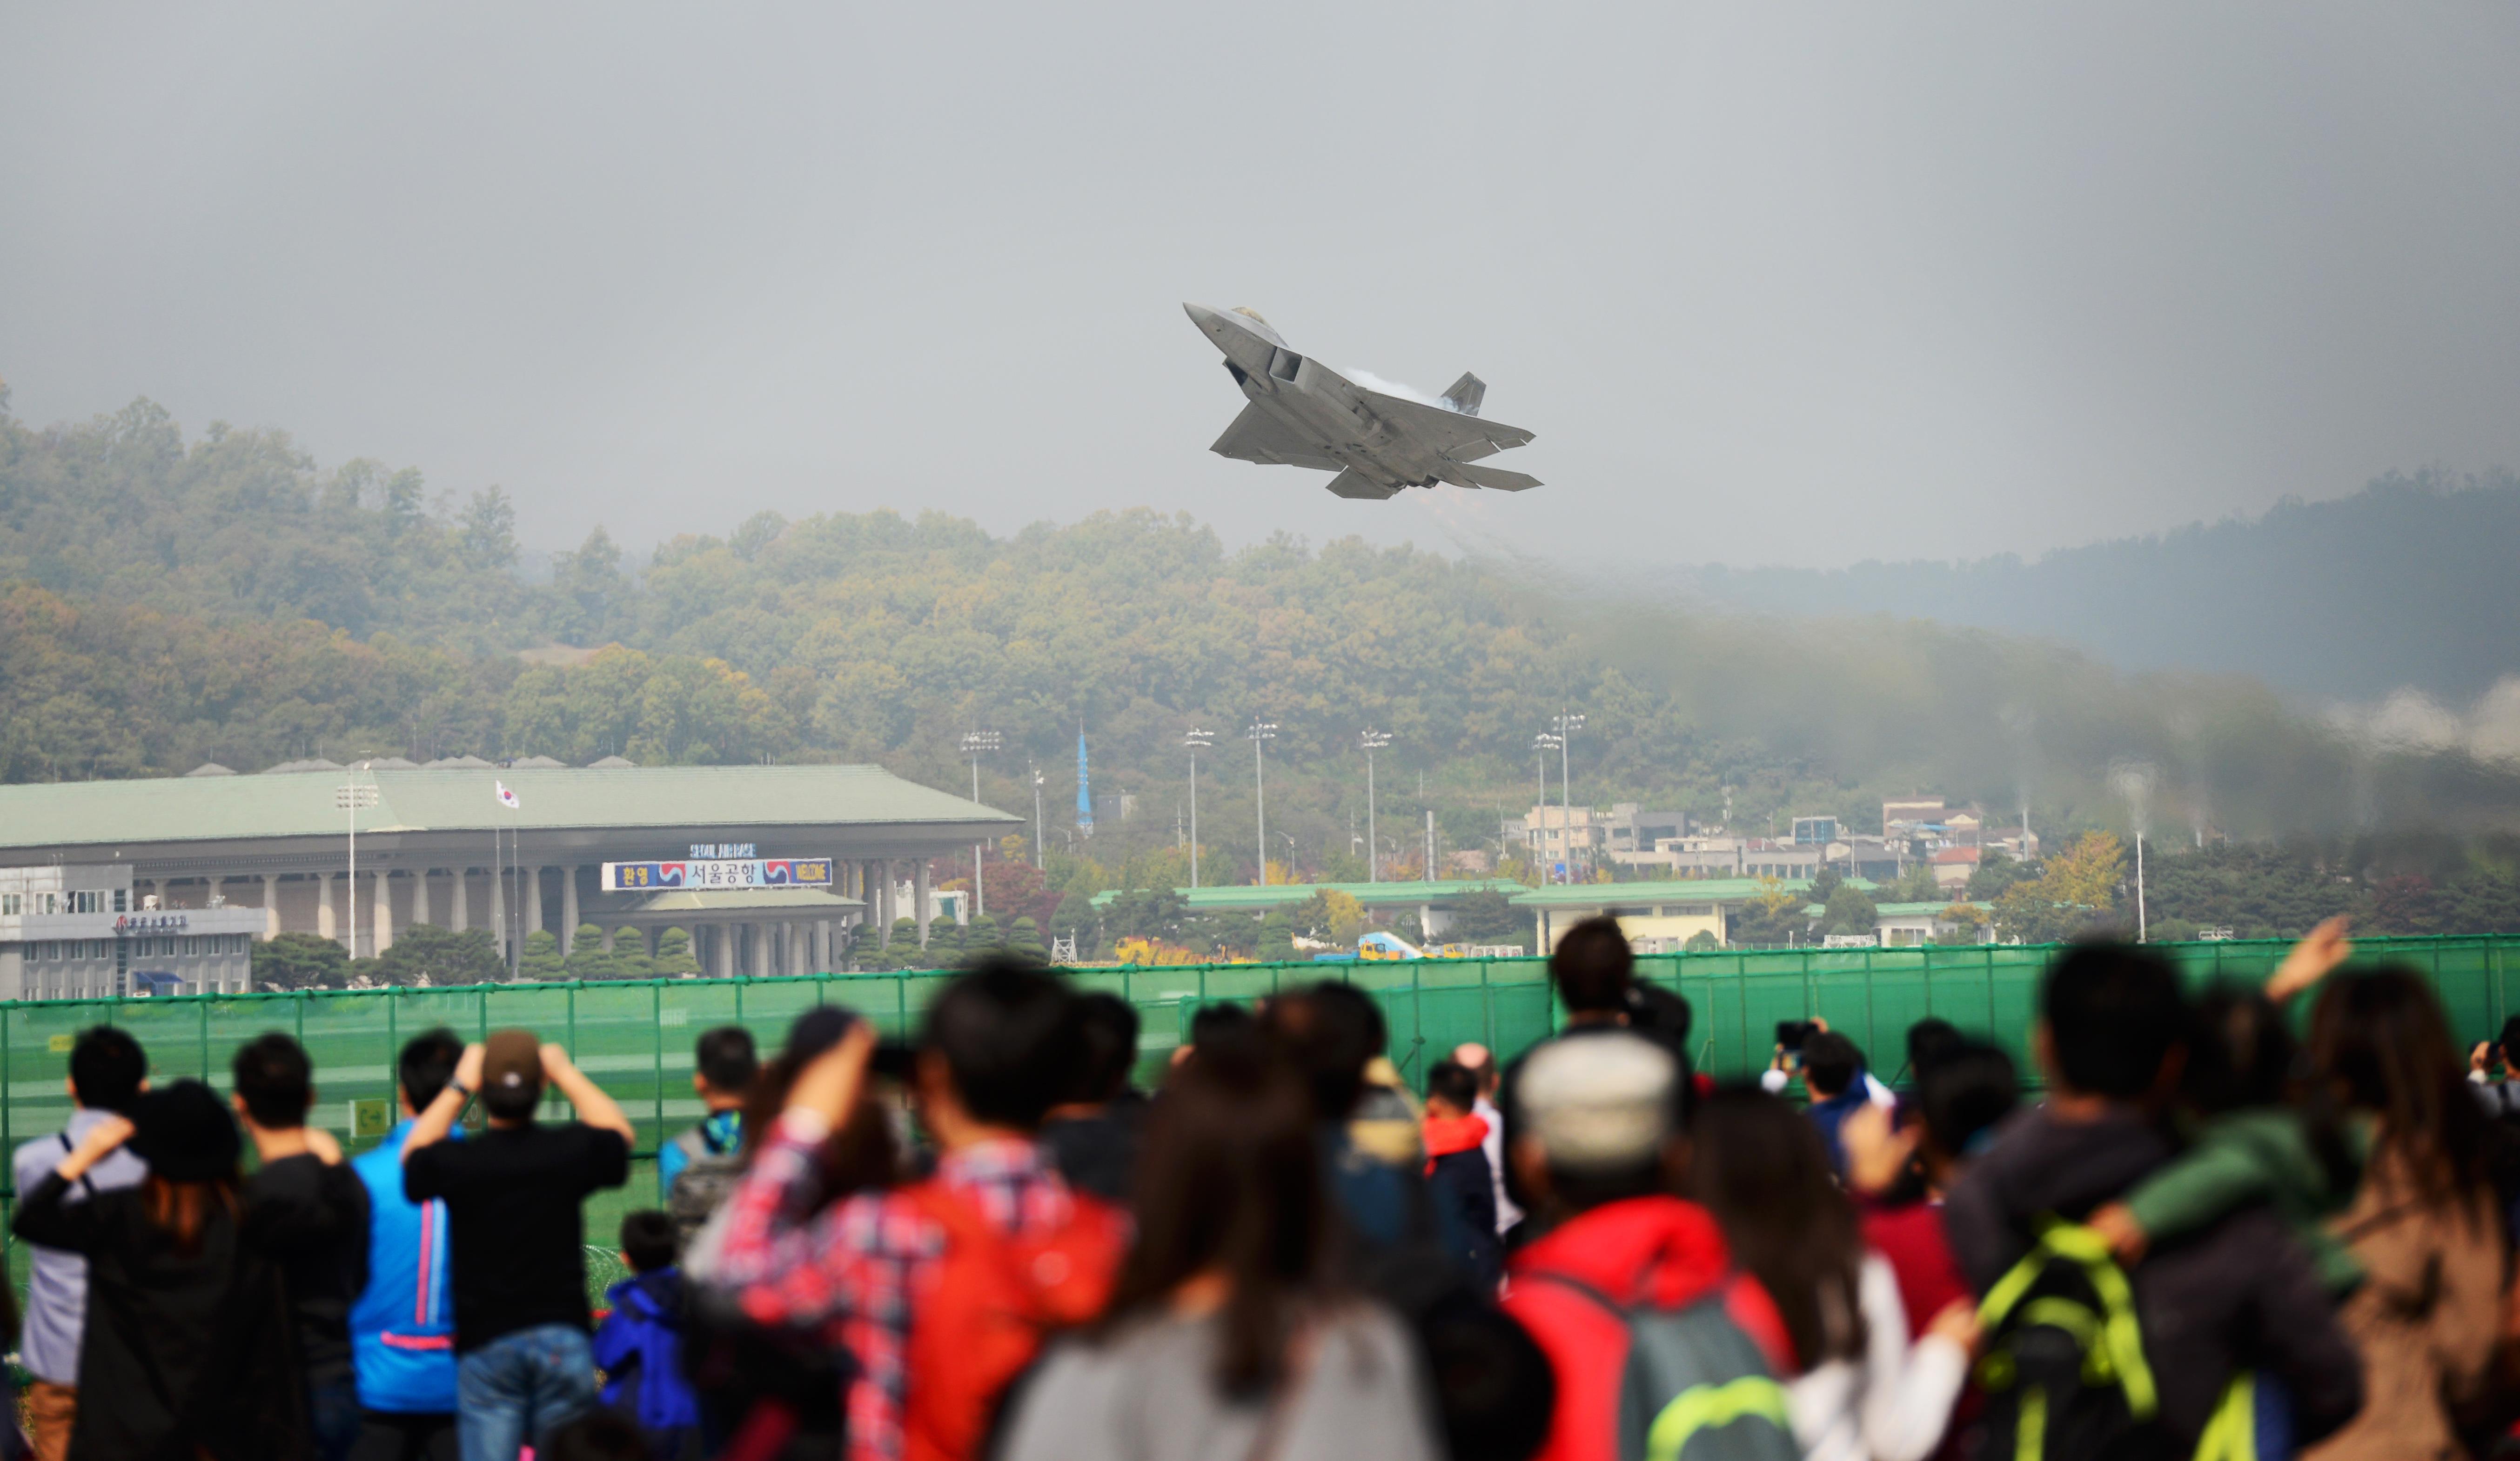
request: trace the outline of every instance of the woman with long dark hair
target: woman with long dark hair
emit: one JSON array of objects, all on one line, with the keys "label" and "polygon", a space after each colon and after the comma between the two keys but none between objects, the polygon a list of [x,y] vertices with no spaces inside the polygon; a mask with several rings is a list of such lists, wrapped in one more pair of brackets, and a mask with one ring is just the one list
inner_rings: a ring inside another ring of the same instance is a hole
[{"label": "woman with long dark hair", "polygon": [[[72,1461],[279,1458],[292,1461],[312,1455],[302,1378],[292,1356],[281,1274],[240,1241],[239,1136],[225,1106],[202,1082],[181,1081],[137,1098],[127,1115],[102,1120],[22,1201],[13,1228],[21,1238],[84,1255],[89,1261],[88,1308],[78,1363],[83,1397],[68,1449]],[[66,1203],[68,1190],[98,1160],[125,1144],[150,1167],[141,1184]]]},{"label": "woman with long dark hair", "polygon": [[2363,1282],[2343,1306],[2339,1319],[2363,1357],[2366,1403],[2353,1422],[2305,1454],[2319,1461],[2462,1455],[2450,1408],[2482,1390],[2498,1337],[2506,1283],[2505,1237],[2490,1175],[2488,1119],[2465,1080],[2465,1064],[2428,983],[2411,970],[2392,967],[2330,984],[2321,995],[2312,1018],[2309,1054],[2314,1075],[2369,1129],[2370,1149],[2361,1188],[2334,1227],[2363,1270]]},{"label": "woman with long dark hair", "polygon": [[1006,1461],[1243,1461],[1372,1456],[1378,1461],[1430,1461],[1437,1453],[1432,1415],[1414,1348],[1400,1320],[1336,1278],[1334,1221],[1323,1183],[1310,1099],[1300,1078],[1256,1042],[1230,1040],[1175,1068],[1150,1112],[1137,1188],[1138,1234],[1102,1322],[1054,1350],[1010,1414]]},{"label": "woman with long dark hair", "polygon": [[1737,1264],[1758,1279],[1775,1303],[1795,1351],[1798,1372],[1788,1383],[1796,1439],[1813,1461],[1917,1461],[1939,1444],[1965,1378],[1975,1317],[1968,1305],[1952,1305],[1912,1347],[1895,1272],[1887,1262],[1865,1248],[1854,1204],[1836,1182],[1820,1133],[1802,1114],[1775,1096],[1751,1088],[1721,1091],[1701,1104],[1693,1125],[1689,1194],[1716,1216]]}]

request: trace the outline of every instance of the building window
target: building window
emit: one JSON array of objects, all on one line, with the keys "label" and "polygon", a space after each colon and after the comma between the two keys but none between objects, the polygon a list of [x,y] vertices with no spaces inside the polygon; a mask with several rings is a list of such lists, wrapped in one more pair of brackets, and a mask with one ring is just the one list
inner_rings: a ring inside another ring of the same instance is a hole
[{"label": "building window", "polygon": [[21,893],[0,893],[0,916],[18,916],[22,914],[24,895]]}]

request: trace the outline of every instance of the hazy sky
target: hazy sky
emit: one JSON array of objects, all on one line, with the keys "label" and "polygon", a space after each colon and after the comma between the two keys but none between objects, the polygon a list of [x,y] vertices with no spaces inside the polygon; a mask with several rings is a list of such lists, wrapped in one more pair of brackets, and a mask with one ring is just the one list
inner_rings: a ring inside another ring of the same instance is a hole
[{"label": "hazy sky", "polygon": [[[459,492],[504,483],[533,543],[565,547],[599,521],[634,545],[776,509],[941,509],[994,528],[1140,504],[1193,512],[1238,543],[1277,529],[1634,559],[1802,563],[2040,549],[2350,491],[2391,466],[2520,464],[2520,17],[2513,4],[1561,4],[640,5],[72,6],[0,3],[0,370],[24,420],[80,418],[148,394],[185,421],[287,426],[325,463],[369,454]],[[1240,400],[1181,300],[1261,308],[1298,350],[1433,391],[1466,367],[1488,380],[1487,412],[1539,437],[1500,462],[1549,480],[1521,498],[1440,489],[1375,505],[1329,499],[1319,475],[1208,455]]]}]

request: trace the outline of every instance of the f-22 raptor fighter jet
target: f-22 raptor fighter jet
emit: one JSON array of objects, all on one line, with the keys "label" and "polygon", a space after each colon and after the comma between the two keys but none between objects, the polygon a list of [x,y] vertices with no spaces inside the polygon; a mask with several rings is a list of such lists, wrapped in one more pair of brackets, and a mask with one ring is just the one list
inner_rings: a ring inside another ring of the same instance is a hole
[{"label": "f-22 raptor fighter jet", "polygon": [[1250,402],[1210,449],[1221,456],[1266,465],[1286,465],[1337,473],[1327,485],[1330,493],[1352,499],[1387,500],[1405,487],[1444,484],[1516,492],[1542,484],[1530,475],[1470,463],[1533,440],[1532,432],[1479,418],[1485,383],[1466,373],[1447,390],[1440,407],[1361,387],[1316,361],[1292,352],[1269,324],[1248,307],[1224,312],[1185,303],[1190,318],[1224,354],[1226,368]]}]

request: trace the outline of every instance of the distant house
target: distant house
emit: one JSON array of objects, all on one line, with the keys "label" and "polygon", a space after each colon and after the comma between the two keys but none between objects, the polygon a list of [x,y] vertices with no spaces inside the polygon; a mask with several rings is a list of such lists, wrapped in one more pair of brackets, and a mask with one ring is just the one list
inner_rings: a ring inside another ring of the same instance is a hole
[{"label": "distant house", "polygon": [[1964,889],[1981,863],[1981,848],[1973,846],[1948,846],[1932,854],[1930,862],[1937,886],[1946,889]]}]

